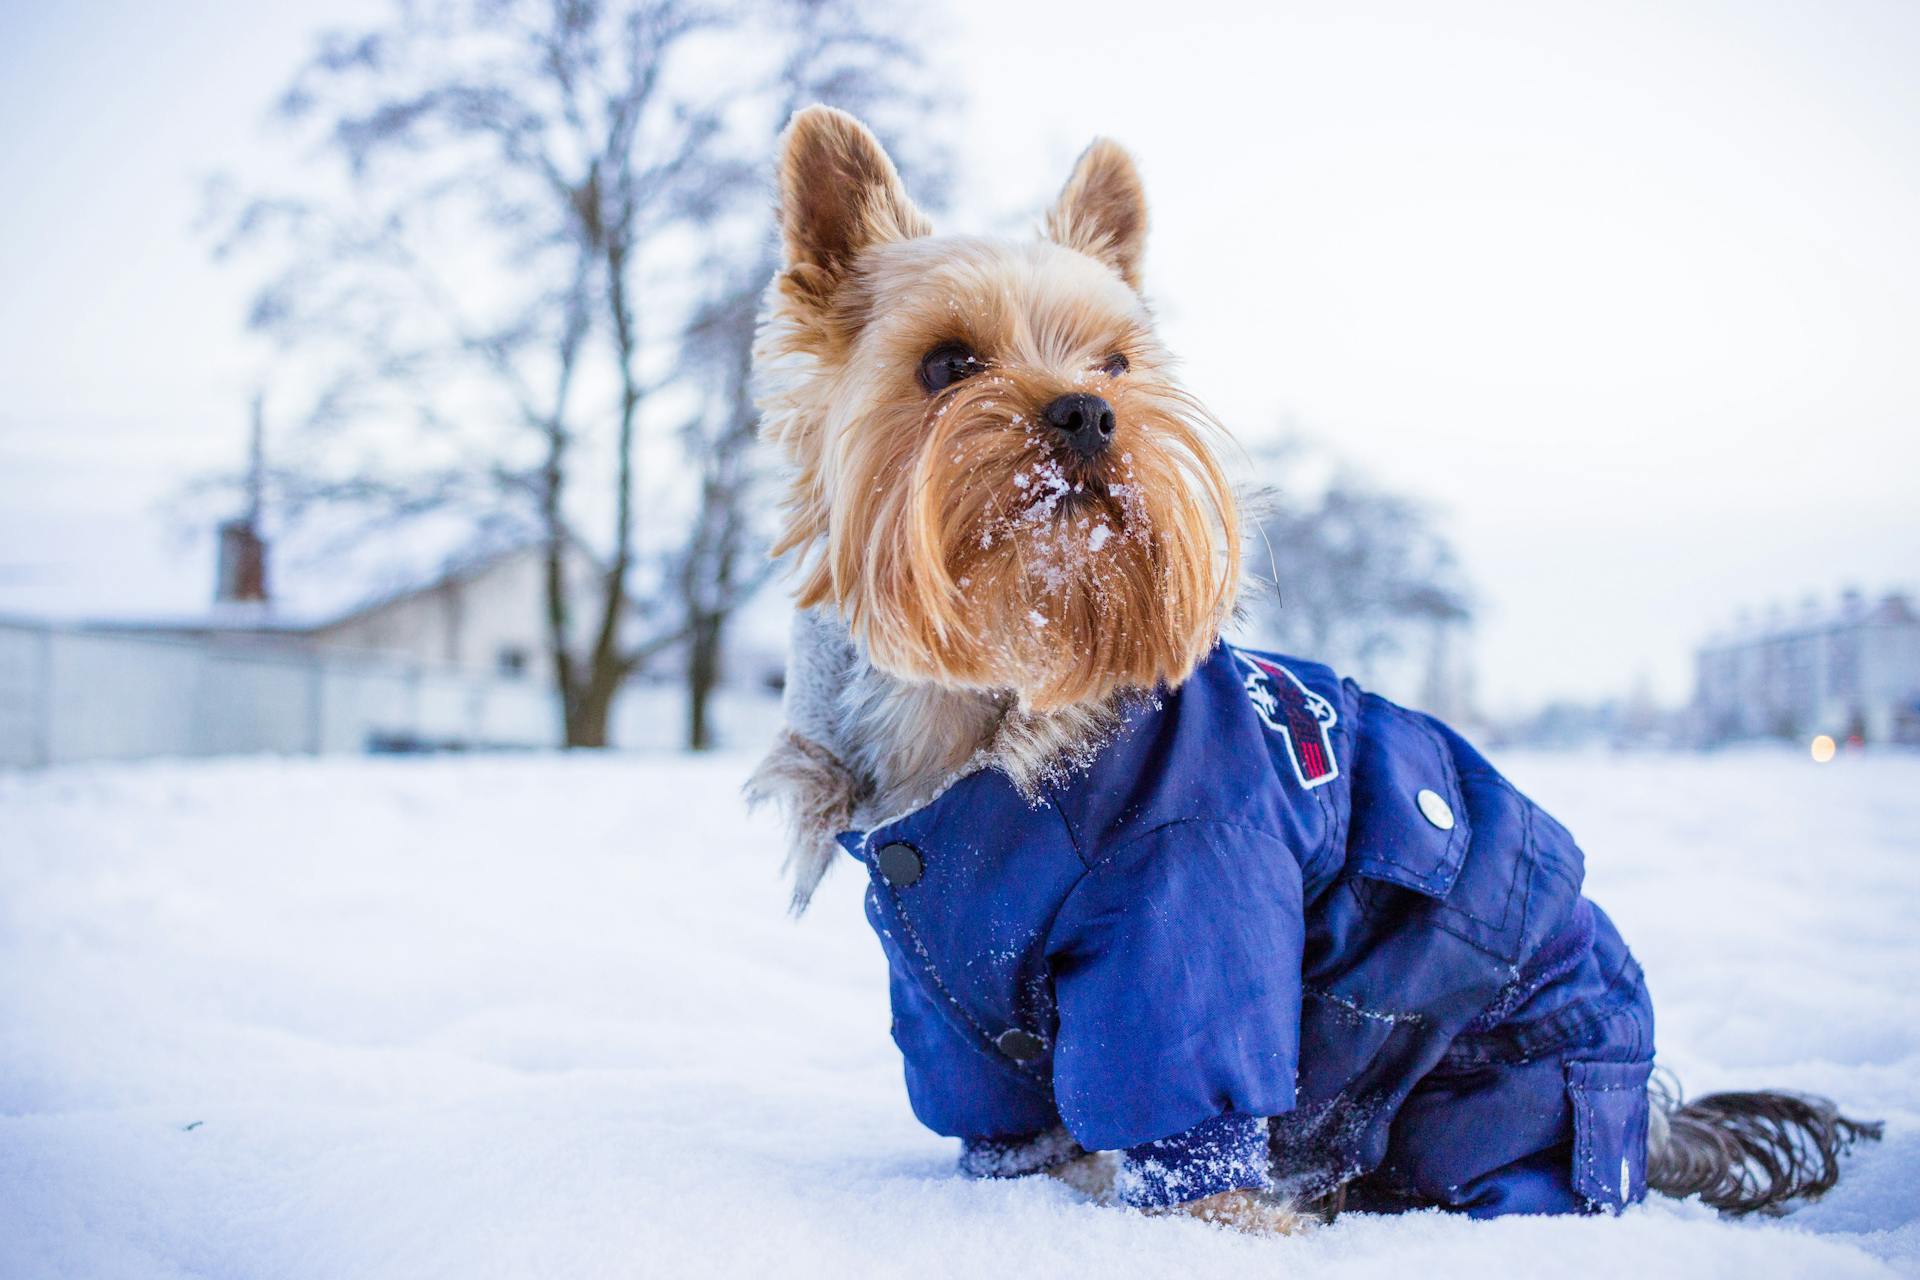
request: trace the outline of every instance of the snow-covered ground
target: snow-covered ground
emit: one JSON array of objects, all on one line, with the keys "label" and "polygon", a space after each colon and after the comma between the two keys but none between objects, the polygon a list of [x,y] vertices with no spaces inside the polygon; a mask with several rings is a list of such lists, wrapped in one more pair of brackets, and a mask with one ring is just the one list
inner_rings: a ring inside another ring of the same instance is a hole
[{"label": "snow-covered ground", "polygon": [[1510,757],[1501,762],[1588,847],[1591,886],[1644,958],[1659,1009],[1662,1055],[1693,1090],[1772,1084],[1824,1091],[1889,1122],[1886,1142],[1861,1148],[1836,1194],[1780,1222],[1722,1223],[1696,1205],[1653,1202],[1616,1219],[1348,1218],[1303,1238],[1260,1240],[1088,1206],[1049,1180],[980,1185],[952,1174],[953,1144],[922,1131],[909,1113],[887,1027],[882,958],[859,913],[857,877],[841,869],[804,922],[786,919],[773,822],[741,813],[742,757],[491,758],[125,766],[0,777],[0,1277],[599,1277],[1096,1275],[1815,1277],[1920,1274],[1920,757],[1847,758],[1823,768],[1781,752],[1712,757]]}]

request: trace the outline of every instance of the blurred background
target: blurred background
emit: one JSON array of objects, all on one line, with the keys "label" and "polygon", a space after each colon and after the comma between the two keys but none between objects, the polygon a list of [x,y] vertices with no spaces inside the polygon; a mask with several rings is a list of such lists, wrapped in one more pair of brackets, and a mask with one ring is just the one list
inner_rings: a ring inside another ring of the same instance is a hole
[{"label": "blurred background", "polygon": [[[1920,761],[1920,5],[1911,1],[887,4],[840,0],[0,0],[0,1276],[523,1277],[1049,1274],[1356,1277],[1554,1275],[1877,1277],[1920,1270],[1920,987]],[[779,494],[748,400],[749,339],[775,255],[770,174],[782,122],[816,100],[867,118],[941,228],[1027,236],[1091,137],[1110,134],[1138,156],[1153,210],[1146,287],[1190,386],[1240,439],[1237,479],[1269,491],[1240,639],[1319,659],[1456,724],[1588,851],[1584,885],[1631,941],[1656,995],[1661,1060],[1691,1089],[1804,1088],[1887,1124],[1828,1197],[1776,1225],[1655,1198],[1614,1222],[1348,1216],[1332,1230],[1266,1243],[1082,1204],[1049,1178],[973,1184],[908,1108],[859,866],[830,875],[805,919],[789,919],[776,816],[745,811],[739,785],[778,724],[789,603],[766,550]]]},{"label": "blurred background", "polygon": [[1242,638],[1318,658],[1496,743],[1703,746],[1767,737],[1818,756],[1920,741],[1920,367],[1920,8],[1907,4],[1049,6],[986,0],[949,8],[812,0],[134,5],[104,1],[0,10],[0,599],[0,765],[175,755],[758,745],[778,713],[787,589],[763,555],[777,497],[746,392],[748,341],[774,256],[769,181],[775,135],[794,108],[825,100],[871,121],[942,228],[1026,235],[1091,136],[1113,135],[1139,157],[1154,212],[1147,287],[1190,384],[1242,441],[1241,476],[1278,494],[1249,562],[1260,579]]}]

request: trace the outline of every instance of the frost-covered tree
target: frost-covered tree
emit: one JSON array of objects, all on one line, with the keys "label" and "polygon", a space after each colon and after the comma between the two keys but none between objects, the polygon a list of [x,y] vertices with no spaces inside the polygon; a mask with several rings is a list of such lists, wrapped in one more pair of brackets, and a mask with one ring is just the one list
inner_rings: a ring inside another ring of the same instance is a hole
[{"label": "frost-covered tree", "polygon": [[689,652],[689,686],[710,687],[725,619],[755,582],[743,444],[752,422],[736,336],[772,267],[766,255],[766,176],[779,123],[804,94],[853,105],[900,96],[912,50],[880,32],[865,6],[828,0],[769,0],[747,6],[702,0],[399,0],[390,19],[368,30],[327,34],[285,93],[277,114],[309,147],[311,183],[249,199],[231,214],[221,248],[263,250],[272,262],[250,322],[279,340],[315,387],[299,427],[274,445],[273,489],[283,515],[361,534],[429,523],[485,544],[537,544],[545,555],[544,621],[568,745],[605,745],[614,696],[636,668],[663,652]]},{"label": "frost-covered tree", "polygon": [[1453,550],[1420,502],[1382,488],[1349,465],[1333,461],[1295,439],[1262,452],[1256,459],[1269,490],[1257,523],[1258,542],[1249,553],[1249,564],[1270,569],[1274,583],[1254,597],[1249,630],[1276,647],[1334,665],[1366,680],[1376,679],[1383,665],[1398,659],[1424,659],[1419,699],[1433,704],[1443,699],[1449,632],[1471,619],[1471,604]]}]

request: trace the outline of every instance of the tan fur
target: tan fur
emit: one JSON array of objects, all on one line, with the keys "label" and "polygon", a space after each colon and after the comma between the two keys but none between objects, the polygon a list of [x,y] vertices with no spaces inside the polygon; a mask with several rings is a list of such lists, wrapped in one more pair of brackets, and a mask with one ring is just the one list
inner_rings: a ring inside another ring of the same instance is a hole
[{"label": "tan fur", "polygon": [[1297,1234],[1309,1228],[1313,1219],[1297,1211],[1289,1202],[1250,1191],[1227,1191],[1157,1211],[1161,1215],[1181,1214],[1247,1234],[1277,1236]]},{"label": "tan fur", "polygon": [[[1280,1236],[1299,1234],[1311,1228],[1318,1219],[1313,1215],[1301,1212],[1290,1200],[1263,1193],[1237,1190],[1224,1192],[1184,1203],[1146,1211],[1152,1216],[1190,1216],[1209,1223],[1250,1234]],[[1113,1203],[1116,1168],[1115,1152],[1092,1152],[1049,1169],[1047,1174],[1095,1203],[1105,1205]]]},{"label": "tan fur", "polygon": [[907,196],[894,165],[864,125],[849,114],[818,105],[796,114],[783,139],[780,178],[781,224],[787,262],[782,284],[815,305],[829,297],[848,275],[861,252],[875,243],[930,234],[931,226]]},{"label": "tan fur", "polygon": [[1107,263],[1137,292],[1141,287],[1141,272],[1148,221],[1144,190],[1128,153],[1108,139],[1097,139],[1082,155],[1046,222],[1046,234],[1054,241]]},{"label": "tan fur", "polygon": [[[790,126],[782,163],[783,221],[790,262],[774,287],[756,358],[764,430],[792,466],[786,526],[775,554],[797,553],[803,564],[798,604],[836,606],[875,666],[901,678],[957,689],[1008,691],[1030,712],[1101,704],[1117,693],[1181,681],[1211,646],[1231,606],[1238,573],[1237,511],[1214,451],[1220,431],[1178,384],[1135,287],[1145,215],[1130,161],[1110,143],[1089,150],[1049,221],[1055,239],[1022,244],[928,235],[876,142],[848,116],[813,108]],[[1059,456],[1038,415],[1055,397],[1081,389],[1110,401],[1119,423],[1111,453],[1089,466]],[[915,375],[924,354],[944,342],[963,342],[987,362],[987,371],[930,396]],[[1115,376],[1102,369],[1117,354],[1131,366]]]},{"label": "tan fur", "polygon": [[1116,1172],[1116,1152],[1093,1152],[1084,1154],[1048,1170],[1048,1175],[1070,1187],[1090,1200],[1103,1205],[1111,1203]]}]

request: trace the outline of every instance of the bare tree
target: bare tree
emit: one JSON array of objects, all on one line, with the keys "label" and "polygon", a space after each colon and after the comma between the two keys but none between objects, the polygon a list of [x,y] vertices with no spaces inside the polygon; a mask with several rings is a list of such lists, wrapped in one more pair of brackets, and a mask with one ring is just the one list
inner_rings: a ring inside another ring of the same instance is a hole
[{"label": "bare tree", "polygon": [[[229,247],[277,232],[287,257],[254,306],[252,323],[330,364],[296,455],[276,473],[291,512],[352,507],[378,528],[428,515],[465,514],[490,535],[535,539],[544,552],[546,625],[568,745],[605,745],[613,695],[645,656],[679,638],[671,622],[643,630],[633,605],[642,411],[671,357],[649,359],[648,318],[669,347],[678,335],[670,303],[649,307],[664,287],[645,270],[647,249],[735,196],[747,175],[720,147],[726,98],[687,90],[702,77],[679,67],[723,21],[703,0],[456,0],[438,5],[401,4],[386,26],[327,37],[286,94],[280,110],[347,179],[340,196],[254,199],[235,219]],[[604,522],[605,537],[586,540],[575,525],[584,515]],[[599,552],[585,583],[578,580],[586,546]]]},{"label": "bare tree", "polygon": [[[758,478],[751,445],[757,424],[750,383],[754,332],[764,290],[780,262],[772,214],[771,185],[756,188],[746,254],[715,253],[707,275],[719,285],[704,301],[688,331],[687,366],[704,374],[708,389],[706,409],[690,423],[683,440],[701,485],[687,543],[676,570],[686,641],[687,744],[695,750],[711,746],[710,698],[720,677],[726,628],[734,611],[766,578],[766,564],[753,554],[764,544],[752,504]],[[762,11],[768,27],[787,33],[786,54],[772,78],[772,126],[778,129],[801,107],[822,102],[859,114],[880,132],[924,208],[942,208],[947,159],[934,118],[948,103],[922,86],[929,80],[914,45],[889,27],[875,6],[853,0],[767,0]],[[758,172],[771,176],[774,138],[770,131],[754,161]]]},{"label": "bare tree", "polygon": [[[707,710],[729,617],[765,575],[753,556],[750,353],[755,307],[776,265],[768,181],[775,134],[794,109],[820,99],[887,120],[926,117],[933,99],[908,87],[918,64],[910,45],[858,0],[770,0],[722,8],[721,0],[450,0],[397,4],[393,19],[374,29],[325,37],[284,97],[279,114],[314,142],[315,157],[346,180],[318,196],[255,198],[232,217],[225,250],[272,242],[282,253],[251,320],[327,371],[295,442],[282,442],[273,480],[281,513],[346,526],[346,537],[457,517],[479,541],[538,545],[543,556],[545,625],[568,745],[605,745],[615,694],[642,662],[668,651],[686,654],[690,743],[710,741]],[[644,418],[678,417],[692,486],[643,484]],[[643,553],[643,515],[656,547]]]},{"label": "bare tree", "polygon": [[689,330],[689,351],[694,363],[704,366],[712,382],[707,412],[688,424],[686,447],[699,478],[699,490],[687,542],[674,574],[685,621],[686,746],[702,751],[712,745],[711,697],[721,675],[725,629],[735,610],[765,579],[771,563],[750,553],[761,541],[749,500],[755,479],[752,444],[758,426],[750,386],[752,343],[760,292],[771,272],[763,257],[731,288],[723,289],[704,305]]},{"label": "bare tree", "polygon": [[[1348,466],[1328,463],[1300,441],[1291,440],[1267,451],[1259,459],[1272,493],[1256,527],[1266,546],[1252,553],[1255,564],[1270,550],[1276,589],[1255,604],[1259,636],[1286,650],[1352,670],[1363,679],[1372,679],[1381,663],[1424,646],[1429,666],[1422,696],[1432,703],[1439,695],[1435,666],[1445,660],[1447,632],[1469,620],[1472,611],[1453,551],[1420,503],[1382,489]],[[1315,471],[1331,472],[1316,480]]]}]

